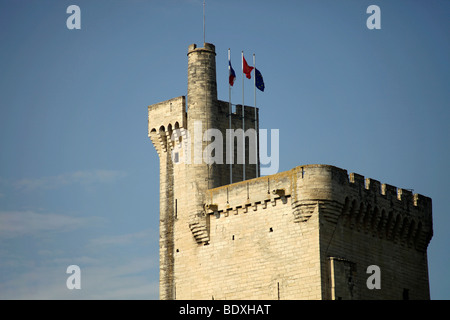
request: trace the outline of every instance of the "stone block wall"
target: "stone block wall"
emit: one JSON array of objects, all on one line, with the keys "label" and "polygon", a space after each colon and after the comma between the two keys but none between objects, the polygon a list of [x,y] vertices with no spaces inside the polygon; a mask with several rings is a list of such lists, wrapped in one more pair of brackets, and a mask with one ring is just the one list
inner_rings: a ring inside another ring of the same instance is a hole
[{"label": "stone block wall", "polygon": [[[227,149],[227,129],[242,129],[243,107],[238,105],[235,112],[230,114],[229,102],[217,100],[214,45],[205,43],[203,49],[191,44],[188,53],[188,97],[182,96],[149,106],[148,126],[149,136],[159,156],[160,164],[160,299],[429,299],[427,249],[432,236],[432,206],[430,198],[388,185],[330,165],[310,165],[300,166],[288,171],[258,178],[259,164],[249,164],[248,140],[244,180],[243,164],[232,164],[232,184],[225,151],[222,163],[195,163],[195,155],[201,154],[216,139],[203,140],[204,131],[212,127],[221,133],[223,150]],[[381,289],[369,289],[366,284],[369,266],[380,267]],[[245,106],[245,130],[258,128],[258,108]],[[239,141],[233,141],[235,163],[237,158]],[[194,124],[199,121],[203,123],[197,133]],[[184,162],[190,149],[189,162]]]}]

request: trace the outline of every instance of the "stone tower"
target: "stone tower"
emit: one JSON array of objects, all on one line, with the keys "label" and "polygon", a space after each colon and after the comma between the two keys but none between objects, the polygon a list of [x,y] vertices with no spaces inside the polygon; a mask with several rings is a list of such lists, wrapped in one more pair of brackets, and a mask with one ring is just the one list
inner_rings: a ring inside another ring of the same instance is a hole
[{"label": "stone tower", "polygon": [[[397,188],[330,165],[310,165],[300,166],[288,171],[257,178],[260,164],[250,163],[250,136],[246,145],[244,181],[242,163],[232,164],[232,182],[230,185],[230,168],[225,155],[210,146],[226,148],[233,144],[233,159],[237,162],[240,139],[220,140],[220,136],[227,137],[227,129],[241,130],[243,111],[246,119],[245,130],[257,128],[258,110],[249,106],[236,106],[236,111],[232,113],[229,103],[217,99],[215,46],[206,42],[201,49],[191,44],[188,49],[188,94],[149,106],[148,133],[160,158],[160,299],[429,299],[427,247],[432,235],[432,211],[430,198]],[[373,266],[379,269],[381,288],[369,288],[367,281]],[[258,142],[258,134],[253,140]]]},{"label": "stone tower", "polygon": [[[205,43],[203,48],[198,48],[194,43],[188,47],[188,91],[187,98],[182,96],[149,106],[149,135],[160,158],[160,299],[175,299],[174,262],[174,244],[176,236],[180,237],[188,226],[190,236],[193,236],[196,244],[208,244],[209,238],[206,214],[206,190],[230,183],[230,170],[224,153],[222,159],[223,164],[207,163],[208,145],[217,138],[207,134],[208,129],[217,130],[223,138],[227,136],[226,129],[237,129],[242,128],[242,105],[236,105],[236,112],[232,113],[229,102],[217,100],[215,48],[213,44]],[[246,130],[256,127],[258,110],[253,107],[245,106]],[[232,181],[241,181],[243,177],[243,164],[232,164]],[[254,178],[259,170],[259,164],[248,164],[245,168],[247,178]],[[240,140],[234,138],[233,145],[234,157],[237,158]],[[228,147],[224,138],[222,143],[223,151]],[[183,231],[177,232],[178,227]]]}]

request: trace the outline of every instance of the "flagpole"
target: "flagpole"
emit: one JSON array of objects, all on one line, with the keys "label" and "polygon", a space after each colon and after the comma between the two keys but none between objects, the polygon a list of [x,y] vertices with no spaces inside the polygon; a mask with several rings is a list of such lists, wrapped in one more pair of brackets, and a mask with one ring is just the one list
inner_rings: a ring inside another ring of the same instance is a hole
[{"label": "flagpole", "polygon": [[[245,153],[245,119],[244,100],[244,77],[242,74],[242,120],[243,140],[243,182],[246,178],[245,177],[245,162],[246,158]],[[244,73],[244,53],[242,50],[242,57],[241,62],[242,66],[242,70]]]},{"label": "flagpole", "polygon": [[205,9],[206,3],[205,1],[207,0],[204,0],[203,3],[203,43],[206,43],[205,39],[206,33],[206,26]]},{"label": "flagpole", "polygon": [[[231,94],[231,86],[229,82],[229,128],[231,133],[231,128],[232,120],[231,122],[232,113]],[[229,77],[231,74],[231,66],[230,47],[228,50],[228,57],[229,63],[228,67],[229,71]],[[229,173],[230,177],[230,183],[231,185],[233,180],[232,177],[232,165],[233,161],[230,161]],[[234,151],[232,147],[232,145],[234,141],[231,139],[229,139],[230,146],[229,151],[230,153],[233,152],[233,160],[234,158]],[[231,153],[230,155],[227,155],[227,157],[231,157]]]},{"label": "flagpole", "polygon": [[259,163],[258,158],[258,128],[257,113],[256,94],[256,62],[255,54],[253,54],[253,65],[255,70],[254,77],[254,111],[255,115],[254,119],[255,123],[255,133],[256,137],[255,142],[256,140],[255,152],[255,156],[256,162],[255,166],[256,176],[257,178],[259,176],[258,163]]}]

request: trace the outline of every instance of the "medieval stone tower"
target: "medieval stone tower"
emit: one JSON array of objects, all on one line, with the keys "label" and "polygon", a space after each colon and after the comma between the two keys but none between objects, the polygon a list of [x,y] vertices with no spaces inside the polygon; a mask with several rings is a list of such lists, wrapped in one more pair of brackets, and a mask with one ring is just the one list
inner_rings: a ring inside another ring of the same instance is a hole
[{"label": "medieval stone tower", "polygon": [[[427,247],[432,235],[432,207],[430,198],[388,185],[330,165],[304,165],[274,175],[259,177],[259,164],[251,164],[249,151],[245,156],[246,161],[244,181],[243,164],[233,164],[231,185],[229,167],[224,156],[208,162],[202,155],[214,138],[204,133],[209,129],[215,129],[225,137],[227,128],[240,129],[243,109],[246,121],[245,130],[257,128],[258,110],[249,106],[237,106],[236,111],[231,114],[228,102],[217,100],[215,46],[206,42],[202,48],[190,44],[188,50],[188,94],[148,106],[148,133],[160,158],[160,299],[429,299]],[[367,281],[375,267],[379,270],[380,288],[369,288]],[[233,154],[236,160],[238,141],[234,141]]]}]

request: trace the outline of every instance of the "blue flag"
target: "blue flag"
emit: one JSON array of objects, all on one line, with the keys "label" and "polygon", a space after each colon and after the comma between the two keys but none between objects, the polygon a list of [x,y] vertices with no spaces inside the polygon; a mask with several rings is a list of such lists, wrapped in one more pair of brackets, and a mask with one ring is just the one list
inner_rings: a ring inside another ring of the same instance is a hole
[{"label": "blue flag", "polygon": [[258,89],[264,92],[264,89],[265,87],[262,75],[259,70],[255,68],[255,84]]}]

